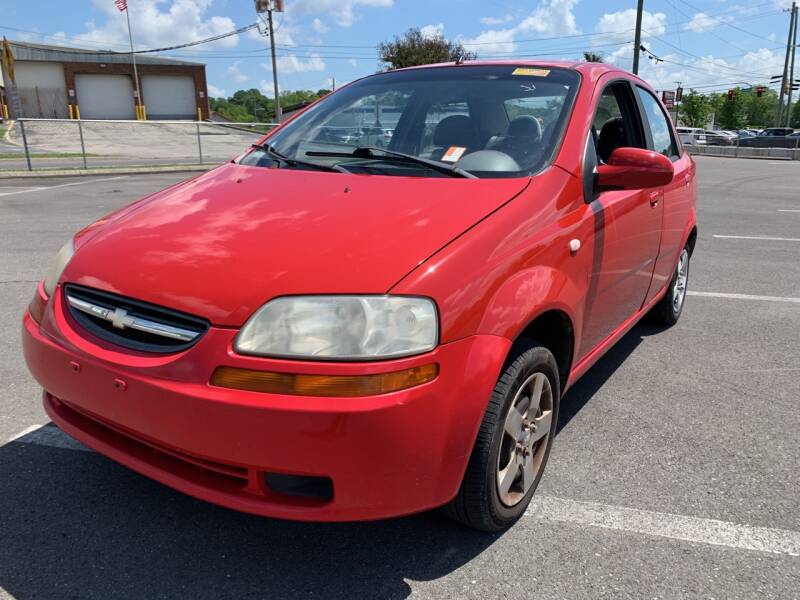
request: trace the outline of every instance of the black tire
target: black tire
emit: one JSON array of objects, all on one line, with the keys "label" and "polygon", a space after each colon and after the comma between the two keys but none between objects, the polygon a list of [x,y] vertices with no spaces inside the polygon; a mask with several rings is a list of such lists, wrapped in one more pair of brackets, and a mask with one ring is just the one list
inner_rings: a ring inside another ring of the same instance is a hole
[{"label": "black tire", "polygon": [[[551,352],[533,341],[532,346],[518,351],[510,358],[493,391],[483,418],[458,495],[442,509],[447,516],[471,528],[488,532],[501,530],[510,526],[523,515],[539,483],[547,461],[557,425],[560,388],[557,364]],[[499,457],[503,443],[506,418],[519,389],[534,373],[541,373],[545,375],[550,385],[552,411],[550,428],[547,437],[536,444],[544,444],[541,455],[537,445],[534,454],[540,456],[538,471],[531,487],[517,503],[508,507],[500,498],[497,473]]]},{"label": "black tire", "polygon": [[[678,322],[685,304],[685,294],[688,283],[691,253],[689,246],[685,246],[680,255],[666,294],[650,311],[648,318],[651,322],[661,325],[668,326],[674,325]],[[678,280],[684,254],[686,259],[685,272],[685,277],[683,282],[684,290],[680,297],[680,301],[676,304],[676,297],[679,295]]]}]

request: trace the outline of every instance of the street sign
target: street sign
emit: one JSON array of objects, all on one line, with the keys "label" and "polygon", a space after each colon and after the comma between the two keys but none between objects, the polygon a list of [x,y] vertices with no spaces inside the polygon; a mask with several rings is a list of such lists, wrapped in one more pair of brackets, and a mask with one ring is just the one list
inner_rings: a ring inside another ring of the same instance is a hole
[{"label": "street sign", "polygon": [[664,90],[662,93],[662,100],[665,106],[668,110],[672,110],[675,106],[676,92],[669,90]]}]

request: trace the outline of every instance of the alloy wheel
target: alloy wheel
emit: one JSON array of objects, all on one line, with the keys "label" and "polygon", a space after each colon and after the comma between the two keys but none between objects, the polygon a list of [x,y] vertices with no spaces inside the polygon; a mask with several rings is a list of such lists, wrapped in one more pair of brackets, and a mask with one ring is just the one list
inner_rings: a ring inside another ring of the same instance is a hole
[{"label": "alloy wheel", "polygon": [[498,455],[497,472],[497,487],[500,500],[506,506],[511,507],[517,504],[524,498],[535,482],[542,466],[552,426],[553,408],[553,391],[548,377],[543,372],[536,372],[528,377],[519,387],[508,410],[504,425],[503,437]]},{"label": "alloy wheel", "polygon": [[673,293],[673,312],[677,315],[681,310],[685,297],[688,278],[689,258],[688,250],[684,248],[679,258],[677,267]]}]

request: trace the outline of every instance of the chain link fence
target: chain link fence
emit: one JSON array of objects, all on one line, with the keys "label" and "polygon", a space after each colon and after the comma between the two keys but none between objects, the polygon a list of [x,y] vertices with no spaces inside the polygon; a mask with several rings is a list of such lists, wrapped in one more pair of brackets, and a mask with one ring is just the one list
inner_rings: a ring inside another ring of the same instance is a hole
[{"label": "chain link fence", "polygon": [[5,140],[0,145],[0,170],[30,170],[105,168],[150,166],[197,165],[221,163],[239,155],[276,125],[272,123],[228,123],[177,121],[79,120],[31,118],[23,118],[9,122]]}]

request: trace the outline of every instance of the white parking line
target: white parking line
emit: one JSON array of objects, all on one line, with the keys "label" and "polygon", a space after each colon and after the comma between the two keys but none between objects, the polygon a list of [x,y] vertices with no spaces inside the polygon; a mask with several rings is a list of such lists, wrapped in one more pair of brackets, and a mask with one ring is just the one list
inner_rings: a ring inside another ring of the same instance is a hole
[{"label": "white parking line", "polygon": [[525,515],[535,518],[662,537],[691,542],[794,556],[800,556],[800,532],[752,526],[717,520],[649,511],[545,496],[535,497]]},{"label": "white parking line", "polygon": [[707,297],[731,299],[743,300],[766,301],[779,302],[800,303],[800,298],[796,297],[780,297],[742,294],[732,293],[726,293],[708,292],[688,290],[686,293],[690,296]]},{"label": "white parking line", "polygon": [[38,445],[70,450],[75,450],[91,452],[91,450],[70,437],[59,429],[57,426],[50,424],[45,426],[39,425],[34,425],[17,434],[7,441],[11,442]]},{"label": "white parking line", "polygon": [[7,442],[11,442],[17,440],[30,433],[42,427],[43,426],[39,424],[35,424],[29,427],[28,427],[20,432],[9,438],[8,438]]},{"label": "white parking line", "polygon": [[755,240],[778,241],[789,241],[800,242],[800,238],[789,238],[766,236],[748,236],[726,235],[718,235],[716,234],[712,237],[722,239],[736,239]]},{"label": "white parking line", "polygon": [[800,213],[800,209],[777,209],[777,212],[798,213]]},{"label": "white parking line", "polygon": [[[649,511],[546,496],[536,496],[526,512],[526,517],[577,524],[668,538],[697,543],[726,546],[731,548],[800,556],[800,532],[752,526],[717,520]],[[9,442],[39,445],[63,449],[91,452],[91,450],[69,437],[54,425],[50,424],[45,426],[34,425],[13,436]]]},{"label": "white parking line", "polygon": [[120,176],[97,179],[89,179],[91,180],[61,184],[50,186],[43,186],[29,187],[10,192],[0,192],[0,197],[4,196],[27,193],[47,190],[65,187],[89,184],[92,183],[107,181],[122,179],[128,177],[123,175],[124,176]]}]

